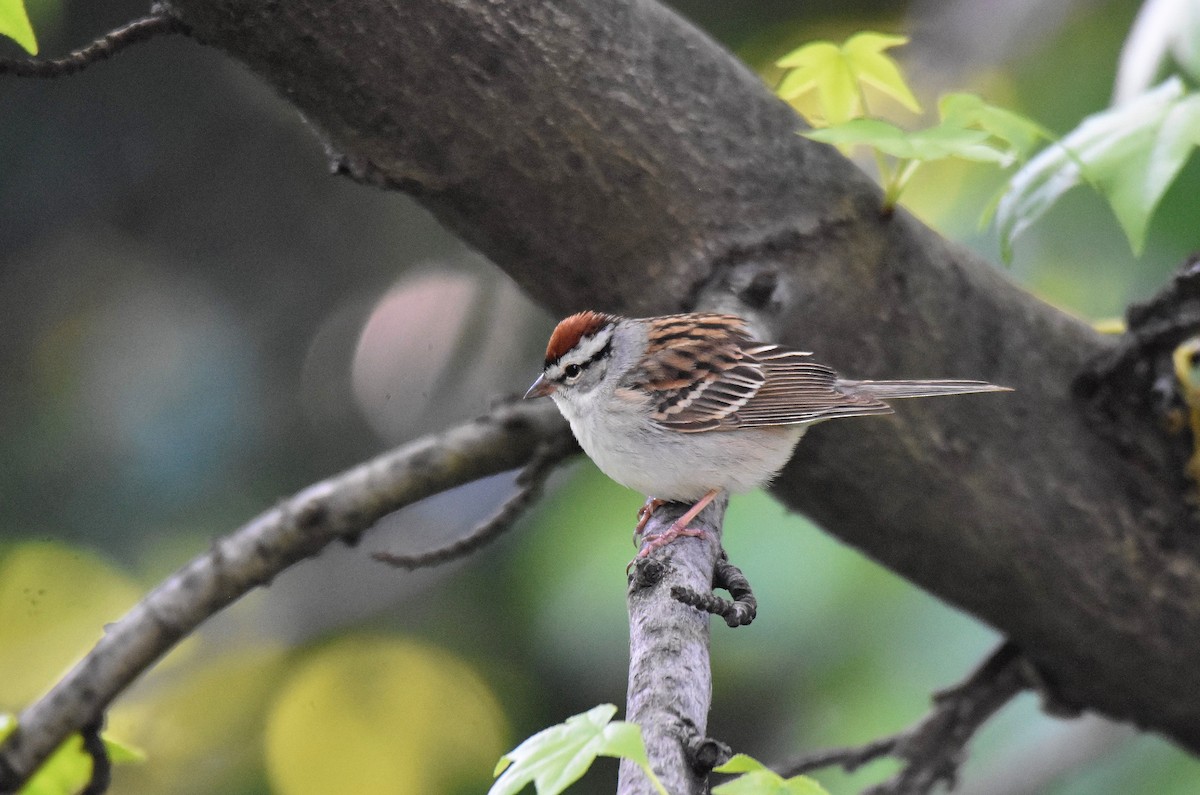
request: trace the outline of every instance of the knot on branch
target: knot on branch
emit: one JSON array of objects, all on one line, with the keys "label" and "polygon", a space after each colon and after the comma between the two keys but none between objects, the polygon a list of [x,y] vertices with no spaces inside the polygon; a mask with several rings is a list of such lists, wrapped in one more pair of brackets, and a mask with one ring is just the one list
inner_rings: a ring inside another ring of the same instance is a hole
[{"label": "knot on branch", "polygon": [[666,565],[661,559],[649,557],[641,557],[636,559],[631,563],[632,569],[629,575],[631,591],[637,591],[652,587],[662,580],[666,572]]},{"label": "knot on branch", "polygon": [[694,771],[701,776],[706,776],[716,767],[730,760],[733,754],[732,750],[728,744],[711,737],[700,735],[696,733],[685,743],[685,751],[689,763]]},{"label": "knot on branch", "polygon": [[[1167,286],[1147,301],[1131,304],[1126,311],[1126,329],[1113,346],[1078,375],[1073,385],[1075,396],[1084,401],[1097,430],[1116,445],[1120,454],[1139,461],[1146,471],[1171,478],[1193,506],[1200,505],[1200,385],[1200,255],[1192,255]],[[1146,433],[1147,428],[1158,428],[1158,433]]]}]

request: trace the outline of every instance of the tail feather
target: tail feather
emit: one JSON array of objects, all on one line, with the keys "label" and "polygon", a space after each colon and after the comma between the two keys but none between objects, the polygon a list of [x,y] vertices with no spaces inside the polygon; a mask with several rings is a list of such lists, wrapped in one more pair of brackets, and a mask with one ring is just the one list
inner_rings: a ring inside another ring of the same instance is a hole
[{"label": "tail feather", "polygon": [[990,392],[999,392],[1014,391],[1010,388],[981,381],[967,380],[903,380],[881,381],[859,381],[840,379],[836,382],[836,388],[846,393],[865,396],[881,400]]}]

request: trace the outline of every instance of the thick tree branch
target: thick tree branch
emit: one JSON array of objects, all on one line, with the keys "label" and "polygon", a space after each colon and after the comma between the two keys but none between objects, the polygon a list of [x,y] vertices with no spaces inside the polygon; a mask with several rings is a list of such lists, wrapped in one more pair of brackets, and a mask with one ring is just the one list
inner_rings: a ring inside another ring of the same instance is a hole
[{"label": "thick tree branch", "polygon": [[799,120],[731,55],[653,0],[515,0],[506,3],[346,0],[332,13],[324,0],[171,0],[169,9],[200,38],[247,64],[289,99],[358,173],[409,191],[556,314],[588,306],[641,314],[703,305],[748,313],[781,340],[814,351],[852,377],[970,377],[1013,386],[1017,393],[912,402],[892,417],[827,423],[812,430],[773,489],[783,501],[894,570],[1001,629],[1047,674],[1065,699],[1161,731],[1194,750],[1200,746],[1200,529],[1181,493],[1170,445],[1155,415],[1124,412],[1115,419],[1128,437],[1142,440],[1134,453],[1114,442],[1080,400],[1074,382],[1116,343],[1013,286],[998,269],[939,237],[904,212],[882,217],[877,188],[834,150],[796,136]]},{"label": "thick tree branch", "polygon": [[[705,735],[711,702],[712,681],[709,653],[709,614],[679,601],[671,593],[677,587],[701,592],[710,590],[714,569],[719,558],[721,527],[728,498],[718,497],[689,526],[706,531],[704,538],[679,538],[646,558],[636,560],[627,596],[630,624],[630,660],[626,719],[641,726],[652,768],[672,795],[699,795],[707,791],[706,772],[694,769],[689,750],[692,741]],[[653,795],[655,790],[637,765],[622,759],[618,795]],[[644,538],[648,540],[664,531],[691,506],[672,503],[657,510],[647,525]]]},{"label": "thick tree branch", "polygon": [[15,792],[58,745],[73,733],[91,725],[119,693],[201,623],[254,588],[265,585],[292,564],[312,556],[337,539],[354,541],[384,515],[432,494],[522,465],[547,445],[560,448],[569,431],[552,403],[542,402],[501,406],[483,417],[447,431],[420,439],[301,491],[214,544],[211,549],[181,568],[107,629],[103,638],[46,696],[20,713],[17,729],[0,745],[0,792]]}]

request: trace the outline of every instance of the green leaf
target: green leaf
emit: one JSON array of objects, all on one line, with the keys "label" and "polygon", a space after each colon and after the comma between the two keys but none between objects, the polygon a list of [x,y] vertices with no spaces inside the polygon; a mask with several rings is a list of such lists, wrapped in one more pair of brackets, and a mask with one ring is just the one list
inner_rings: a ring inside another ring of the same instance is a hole
[{"label": "green leaf", "polygon": [[777,91],[778,95],[785,100],[793,99],[812,90],[817,90],[820,111],[826,123],[834,124],[843,122],[862,114],[859,91],[853,74],[840,49],[831,42],[814,42],[795,51],[779,61],[779,65],[788,67],[792,70],[783,79]]},{"label": "green leaf", "polygon": [[793,100],[811,91],[817,91],[822,122],[832,125],[839,124],[864,114],[861,84],[869,85],[896,100],[915,113],[921,109],[894,60],[882,51],[906,43],[907,38],[864,31],[853,36],[840,47],[828,41],[816,41],[798,48],[777,61],[777,65],[789,70],[778,87],[777,94],[785,100]]},{"label": "green leaf", "polygon": [[907,132],[889,123],[874,119],[853,119],[842,124],[801,133],[814,140],[843,146],[856,145],[868,145],[896,158],[926,161],[955,156],[967,159],[1004,164],[1011,159],[1007,153],[989,144],[990,135],[986,132],[941,124],[924,130]]},{"label": "green leaf", "polygon": [[744,753],[739,753],[730,758],[727,762],[714,768],[714,772],[725,773],[742,773],[768,770],[767,767],[756,759]]},{"label": "green leaf", "polygon": [[828,795],[827,791],[811,778],[801,775],[786,780],[756,760],[744,754],[737,754],[727,762],[713,770],[722,773],[743,773],[744,775],[713,788],[713,795]]},{"label": "green leaf", "polygon": [[24,5],[24,0],[0,0],[0,34],[9,37],[15,41],[31,55],[36,55],[38,51],[38,45]]},{"label": "green leaf", "polygon": [[[493,774],[499,776],[487,795],[514,795],[532,781],[539,795],[557,795],[581,777],[597,756],[621,757],[631,759],[649,773],[649,763],[639,727],[631,723],[610,721],[618,710],[613,704],[603,704],[581,714],[570,717],[563,723],[538,732],[500,759]],[[661,785],[652,778],[661,791]]]},{"label": "green leaf", "polygon": [[910,111],[919,113],[921,108],[904,78],[895,60],[883,54],[884,50],[903,45],[909,41],[906,37],[867,32],[861,32],[851,37],[843,46],[843,53],[857,79],[893,98]]},{"label": "green leaf", "polygon": [[1108,200],[1135,253],[1141,252],[1150,217],[1195,146],[1200,145],[1200,94],[1186,94],[1182,82],[1174,76],[1152,90],[1120,106],[1090,116],[1057,144],[1038,154],[1013,177],[995,212],[1004,258],[1010,257],[1012,241],[1050,208],[1066,191],[1087,180]]},{"label": "green leaf", "polygon": [[115,764],[130,762],[143,762],[146,758],[145,753],[140,749],[111,737],[108,733],[102,731],[101,738],[107,750],[111,762]]},{"label": "green leaf", "polygon": [[977,95],[966,93],[952,93],[942,97],[939,102],[939,115],[945,125],[980,129],[1008,144],[1014,156],[1023,160],[1040,141],[1053,139],[1053,134],[1035,122],[1017,113],[989,104]]}]

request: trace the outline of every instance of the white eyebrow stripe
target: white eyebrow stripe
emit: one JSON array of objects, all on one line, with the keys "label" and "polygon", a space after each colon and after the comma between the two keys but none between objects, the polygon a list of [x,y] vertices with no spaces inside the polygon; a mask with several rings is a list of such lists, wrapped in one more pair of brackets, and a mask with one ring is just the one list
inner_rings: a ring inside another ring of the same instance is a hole
[{"label": "white eyebrow stripe", "polygon": [[[612,333],[610,329],[604,329],[591,337],[582,339],[570,357],[570,361],[579,364],[589,362],[598,356],[609,343]],[[561,361],[565,361],[566,357]]]},{"label": "white eyebrow stripe", "polygon": [[577,346],[545,370],[546,377],[552,380],[560,379],[566,366],[573,364],[585,366],[601,355],[611,342],[612,329],[602,329],[593,336],[581,339]]}]

